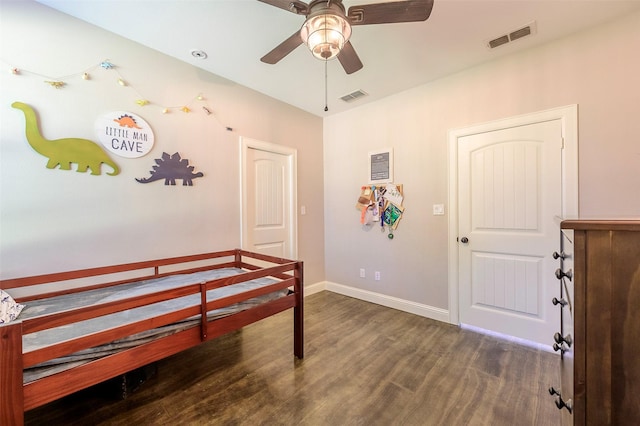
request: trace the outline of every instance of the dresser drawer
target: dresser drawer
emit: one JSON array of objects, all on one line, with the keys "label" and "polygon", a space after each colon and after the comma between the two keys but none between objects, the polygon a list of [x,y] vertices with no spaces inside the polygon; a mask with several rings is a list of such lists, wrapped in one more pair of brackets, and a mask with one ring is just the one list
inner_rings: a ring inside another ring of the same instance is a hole
[{"label": "dresser drawer", "polygon": [[553,254],[554,258],[558,260],[558,267],[555,273],[557,280],[557,296],[553,297],[552,301],[554,309],[560,309],[560,322],[558,326],[558,331],[554,334],[552,344],[555,351],[560,354],[559,374],[556,383],[549,389],[554,398],[555,404],[562,412],[562,425],[573,425],[572,409],[573,405],[574,354],[573,329],[573,261],[574,255],[573,230],[563,230],[561,234],[560,251]]},{"label": "dresser drawer", "polygon": [[560,280],[560,291],[562,303],[556,306],[562,305],[561,310],[561,321],[560,334],[563,339],[560,366],[560,390],[562,401],[567,406],[563,406],[556,399],[556,403],[562,411],[562,425],[573,425],[573,419],[572,412],[574,397],[574,354],[575,350],[574,327],[574,260],[574,246],[573,241],[574,233],[572,229],[562,230],[560,269],[563,273]]},{"label": "dresser drawer", "polygon": [[561,296],[567,303],[567,304],[562,311],[563,323],[563,328],[567,322],[571,329],[573,328],[574,286],[574,277],[575,273],[574,266],[574,246],[573,242],[574,232],[573,230],[562,230],[562,236],[561,245],[562,255],[559,268],[566,274],[561,280]]}]

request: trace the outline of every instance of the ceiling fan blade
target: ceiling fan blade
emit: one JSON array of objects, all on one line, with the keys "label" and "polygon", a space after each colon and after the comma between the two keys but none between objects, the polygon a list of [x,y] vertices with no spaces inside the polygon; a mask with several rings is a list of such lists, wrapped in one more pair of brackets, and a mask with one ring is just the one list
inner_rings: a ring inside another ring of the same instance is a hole
[{"label": "ceiling fan blade", "polygon": [[344,69],[347,74],[351,74],[363,68],[363,65],[357,54],[350,41],[348,41],[343,47],[337,57]]},{"label": "ceiling fan blade", "polygon": [[290,53],[297,47],[302,44],[302,40],[300,36],[299,30],[298,30],[288,38],[260,59],[263,62],[269,64],[275,64],[278,62]]},{"label": "ceiling fan blade", "polygon": [[285,0],[257,0],[259,1],[300,15],[307,15],[309,9],[308,4],[301,1]]},{"label": "ceiling fan blade", "polygon": [[433,0],[413,0],[411,1],[401,1],[353,6],[348,9],[348,16],[352,25],[363,25],[423,21],[429,18],[433,7]]}]

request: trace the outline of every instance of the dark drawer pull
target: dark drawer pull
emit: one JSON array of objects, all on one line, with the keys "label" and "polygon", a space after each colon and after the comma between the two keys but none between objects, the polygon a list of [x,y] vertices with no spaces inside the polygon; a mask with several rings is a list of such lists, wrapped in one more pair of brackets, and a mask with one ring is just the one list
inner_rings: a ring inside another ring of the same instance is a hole
[{"label": "dark drawer pull", "polygon": [[572,411],[572,400],[570,399],[566,401],[563,400],[560,391],[556,390],[554,387],[550,387],[548,390],[551,396],[557,395],[557,400],[556,398],[555,403],[558,409],[566,408],[570,414]]},{"label": "dark drawer pull", "polygon": [[558,396],[558,397],[555,402],[556,405],[558,409],[566,408],[570,414],[571,412],[572,414],[572,400],[570,399],[566,401],[563,400],[561,396]]},{"label": "dark drawer pull", "polygon": [[554,341],[558,344],[562,345],[560,344],[566,343],[568,347],[570,347],[572,343],[572,339],[571,335],[563,336],[559,333],[557,331],[554,335]]},{"label": "dark drawer pull", "polygon": [[559,253],[554,251],[552,255],[553,258],[556,259],[565,259],[567,255],[563,252],[561,252]]},{"label": "dark drawer pull", "polygon": [[562,308],[563,307],[565,306],[569,303],[564,299],[557,299],[555,296],[552,300],[553,305],[557,305],[560,304]]},{"label": "dark drawer pull", "polygon": [[560,280],[561,279],[564,277],[569,278],[567,279],[571,280],[573,275],[572,270],[565,272],[558,268],[555,272],[555,274],[556,278]]},{"label": "dark drawer pull", "polygon": [[554,343],[553,346],[554,351],[560,351],[561,355],[562,353],[563,355],[566,350],[563,344]]}]

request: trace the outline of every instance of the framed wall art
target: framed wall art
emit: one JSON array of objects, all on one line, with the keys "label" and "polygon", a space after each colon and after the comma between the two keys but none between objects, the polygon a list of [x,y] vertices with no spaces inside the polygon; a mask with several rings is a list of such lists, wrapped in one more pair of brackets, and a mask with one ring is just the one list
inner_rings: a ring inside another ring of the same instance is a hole
[{"label": "framed wall art", "polygon": [[393,182],[393,151],[391,147],[383,150],[373,151],[369,152],[368,159],[369,181],[370,184],[381,183],[388,183]]}]

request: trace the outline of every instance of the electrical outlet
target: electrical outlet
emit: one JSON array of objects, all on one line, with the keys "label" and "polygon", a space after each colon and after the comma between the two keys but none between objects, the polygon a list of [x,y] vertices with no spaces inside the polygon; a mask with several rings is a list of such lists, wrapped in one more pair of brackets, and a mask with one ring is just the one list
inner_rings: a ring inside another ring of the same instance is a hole
[{"label": "electrical outlet", "polygon": [[361,278],[365,278],[366,274],[365,273],[365,269],[363,268],[361,268],[359,272],[360,279]]},{"label": "electrical outlet", "polygon": [[380,281],[381,277],[381,275],[379,271],[375,271],[375,272],[374,276],[376,281]]}]

